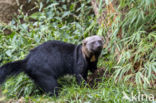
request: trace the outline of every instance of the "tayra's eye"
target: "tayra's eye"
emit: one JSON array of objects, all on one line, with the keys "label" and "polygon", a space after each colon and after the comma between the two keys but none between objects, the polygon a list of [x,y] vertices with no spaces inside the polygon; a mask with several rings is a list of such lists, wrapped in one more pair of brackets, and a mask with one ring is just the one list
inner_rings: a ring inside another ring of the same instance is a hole
[{"label": "tayra's eye", "polygon": [[100,40],[98,40],[98,43],[102,44],[102,41]]},{"label": "tayra's eye", "polygon": [[95,44],[97,42],[93,41],[95,42],[91,42],[91,44]]}]

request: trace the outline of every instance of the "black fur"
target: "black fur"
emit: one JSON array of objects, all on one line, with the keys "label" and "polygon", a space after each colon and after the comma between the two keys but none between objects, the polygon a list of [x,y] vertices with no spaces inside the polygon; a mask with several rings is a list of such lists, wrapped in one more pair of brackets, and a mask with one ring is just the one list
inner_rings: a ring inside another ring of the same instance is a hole
[{"label": "black fur", "polygon": [[[94,62],[90,62],[90,58],[84,58],[81,48],[82,48],[82,45],[75,45],[53,40],[55,41],[49,41],[44,43],[30,51],[29,55],[23,60],[21,60],[9,63],[6,64],[1,67],[0,68],[0,84],[9,76],[16,75],[21,72],[25,72],[30,78],[46,92],[52,94],[50,95],[56,94],[57,96],[57,89],[58,85],[57,82],[57,78],[66,74],[71,74],[75,75],[78,83],[81,84],[83,80],[87,80],[88,70],[94,71],[97,67],[97,61],[98,59]],[[95,55],[97,59],[98,57],[100,53],[99,53]]]}]

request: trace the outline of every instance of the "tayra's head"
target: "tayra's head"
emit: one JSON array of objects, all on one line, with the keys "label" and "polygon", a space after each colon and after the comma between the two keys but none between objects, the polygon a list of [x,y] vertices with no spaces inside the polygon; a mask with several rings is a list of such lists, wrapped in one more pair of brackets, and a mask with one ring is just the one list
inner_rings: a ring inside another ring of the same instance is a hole
[{"label": "tayra's head", "polygon": [[104,40],[103,37],[96,35],[95,36],[91,36],[84,39],[82,43],[82,51],[86,57],[90,57],[93,53],[93,55],[96,54],[100,54],[102,50],[104,44]]}]

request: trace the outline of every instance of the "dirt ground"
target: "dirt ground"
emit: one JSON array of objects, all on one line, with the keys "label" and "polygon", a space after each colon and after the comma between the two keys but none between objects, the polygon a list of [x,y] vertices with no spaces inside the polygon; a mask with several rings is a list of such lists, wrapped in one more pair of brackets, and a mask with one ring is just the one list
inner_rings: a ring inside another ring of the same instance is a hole
[{"label": "dirt ground", "polygon": [[[89,75],[87,81],[91,88],[92,87],[96,87],[96,86],[98,83],[99,82],[101,82],[103,77],[108,78],[112,75],[111,74],[107,72],[105,68],[98,68],[93,74]],[[96,84],[96,85],[95,85],[95,84]]]}]

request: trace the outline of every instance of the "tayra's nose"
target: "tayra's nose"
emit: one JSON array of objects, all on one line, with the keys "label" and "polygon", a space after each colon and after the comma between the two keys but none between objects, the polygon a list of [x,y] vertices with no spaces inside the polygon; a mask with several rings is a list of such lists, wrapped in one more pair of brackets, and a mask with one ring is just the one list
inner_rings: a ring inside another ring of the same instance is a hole
[{"label": "tayra's nose", "polygon": [[98,45],[97,50],[101,50],[102,48],[103,47],[99,46]]},{"label": "tayra's nose", "polygon": [[102,47],[100,43],[96,43],[96,47],[95,45],[96,49],[96,50],[100,50]]}]

